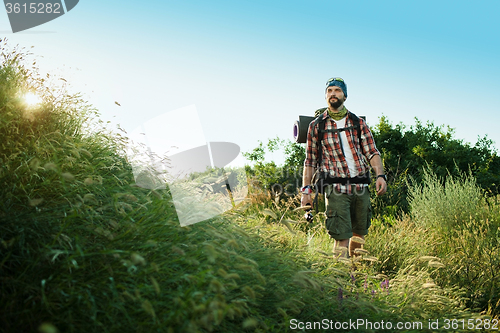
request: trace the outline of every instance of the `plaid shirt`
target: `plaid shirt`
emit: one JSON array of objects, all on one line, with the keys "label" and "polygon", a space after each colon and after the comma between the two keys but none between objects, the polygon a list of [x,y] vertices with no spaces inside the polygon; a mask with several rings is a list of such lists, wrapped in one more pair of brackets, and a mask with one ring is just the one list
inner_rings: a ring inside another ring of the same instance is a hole
[{"label": "plaid shirt", "polygon": [[[329,172],[331,177],[350,178],[365,174],[370,171],[370,166],[368,162],[374,155],[380,154],[376,147],[372,134],[365,121],[361,118],[359,118],[361,133],[361,146],[358,142],[358,129],[352,129],[345,132],[349,146],[343,149],[351,149],[355,164],[358,174],[351,175],[349,171],[348,165],[339,142],[340,138],[340,132],[325,132],[331,129],[337,129],[337,124],[328,114],[328,110],[319,116],[325,121],[325,131],[323,138],[323,143],[321,165],[321,170]],[[319,121],[313,129],[314,120],[309,126],[307,137],[306,156],[304,166],[316,168],[317,164],[318,144],[318,133]],[[341,193],[352,194],[352,186],[339,184],[334,184],[336,190]],[[348,115],[346,119],[345,127],[354,126]],[[356,184],[358,192],[362,189],[363,184]]]}]

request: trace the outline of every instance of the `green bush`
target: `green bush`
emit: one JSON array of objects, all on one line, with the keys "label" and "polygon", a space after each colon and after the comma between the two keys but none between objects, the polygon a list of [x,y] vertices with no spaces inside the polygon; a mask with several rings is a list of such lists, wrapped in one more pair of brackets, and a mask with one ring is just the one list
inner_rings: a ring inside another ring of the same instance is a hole
[{"label": "green bush", "polygon": [[407,126],[401,123],[396,125],[391,124],[387,117],[381,116],[377,125],[371,127],[377,147],[381,152],[388,179],[388,194],[374,199],[374,210],[376,215],[387,216],[396,211],[396,217],[402,217],[402,213],[408,213],[410,209],[408,202],[408,182],[410,178],[418,183],[424,181],[424,170],[429,167],[440,178],[444,178],[449,174],[458,177],[464,173],[470,173],[474,176],[481,191],[491,196],[498,194],[500,179],[500,159],[493,145],[493,141],[485,137],[479,138],[476,144],[472,145],[454,137],[454,130],[448,126],[437,126],[431,122],[423,123],[415,118],[415,125]]},{"label": "green bush", "polygon": [[449,176],[444,180],[429,170],[424,170],[422,183],[413,182],[409,187],[409,200],[411,207],[411,220],[399,220],[391,226],[381,224],[374,226],[374,238],[370,238],[370,245],[383,255],[381,259],[382,264],[379,269],[394,273],[412,264],[418,264],[421,256],[433,256],[440,259],[439,269],[434,271],[432,275],[438,285],[463,290],[465,299],[464,305],[477,311],[484,311],[493,315],[498,315],[500,310],[500,295],[498,267],[500,263],[499,254],[500,229],[499,206],[488,204],[473,176],[469,174],[458,177]]},{"label": "green bush", "polygon": [[[259,192],[264,191],[284,197],[296,195],[297,191],[302,185],[303,165],[305,157],[305,150],[304,146],[287,140],[283,140],[277,138],[269,140],[266,146],[259,142],[259,146],[255,148],[250,152],[242,153],[248,160],[253,163],[253,167],[248,165],[245,168],[249,179],[250,191]],[[274,161],[266,162],[265,159],[266,152],[282,151],[285,156],[285,163],[279,167]]]},{"label": "green bush", "polygon": [[472,217],[482,216],[486,213],[483,209],[485,201],[474,177],[470,174],[457,177],[448,176],[444,181],[438,178],[431,170],[427,169],[423,171],[423,175],[421,183],[414,180],[409,187],[408,199],[411,207],[411,213],[415,222],[429,228],[435,228],[444,232],[449,232],[453,229],[461,227]]}]

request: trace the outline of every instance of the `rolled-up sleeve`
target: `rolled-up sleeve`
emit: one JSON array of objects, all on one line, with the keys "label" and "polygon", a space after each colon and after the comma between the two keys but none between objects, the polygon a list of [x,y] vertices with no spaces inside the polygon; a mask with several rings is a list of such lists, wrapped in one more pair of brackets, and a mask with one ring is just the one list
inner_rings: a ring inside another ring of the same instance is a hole
[{"label": "rolled-up sleeve", "polygon": [[360,117],[361,137],[361,145],[363,153],[363,154],[367,159],[369,161],[376,155],[380,155],[380,153],[376,147],[374,139],[372,134],[370,130],[365,121],[361,118]]},{"label": "rolled-up sleeve", "polygon": [[316,167],[317,161],[317,130],[318,126],[313,126],[315,122],[316,121],[312,121],[309,125],[308,130],[306,141],[306,158],[304,162],[304,166],[307,167]]}]

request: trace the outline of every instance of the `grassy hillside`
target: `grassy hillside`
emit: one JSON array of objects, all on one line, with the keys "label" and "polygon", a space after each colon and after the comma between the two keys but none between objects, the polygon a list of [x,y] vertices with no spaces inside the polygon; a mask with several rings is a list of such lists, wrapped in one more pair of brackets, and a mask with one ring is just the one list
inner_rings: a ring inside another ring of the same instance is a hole
[{"label": "grassy hillside", "polygon": [[[3,47],[4,58],[0,68],[0,243],[0,332],[286,332],[303,327],[298,323],[332,321],[331,325],[358,320],[398,323],[422,322],[422,328],[407,326],[407,331],[429,331],[429,320],[449,318],[465,320],[483,318],[478,312],[497,314],[498,218],[497,206],[489,207],[480,199],[462,215],[460,206],[430,207],[436,189],[416,186],[412,201],[416,208],[414,217],[396,220],[390,225],[375,222],[363,255],[353,260],[341,260],[334,252],[318,216],[313,224],[306,223],[295,208],[300,204],[297,197],[272,198],[255,188],[244,203],[222,216],[186,227],[180,227],[168,190],[152,191],[135,186],[131,168],[123,154],[126,138],[103,130],[95,110],[78,96],[47,86],[45,78],[38,77],[36,71],[24,67],[23,53]],[[30,108],[22,98],[30,90],[43,98],[39,105]],[[375,326],[347,327],[344,331],[393,331]],[[456,220],[449,221],[443,210],[456,213]],[[450,197],[450,206],[458,201]]]}]

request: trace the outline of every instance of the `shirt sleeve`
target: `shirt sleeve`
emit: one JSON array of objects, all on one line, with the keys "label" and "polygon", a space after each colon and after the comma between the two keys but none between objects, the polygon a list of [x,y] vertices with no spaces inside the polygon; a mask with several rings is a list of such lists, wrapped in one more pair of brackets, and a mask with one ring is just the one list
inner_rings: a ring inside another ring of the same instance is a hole
[{"label": "shirt sleeve", "polygon": [[376,155],[380,155],[380,153],[376,147],[374,139],[372,134],[369,128],[364,119],[360,118],[361,140],[361,145],[363,153],[363,154],[367,159],[369,161]]},{"label": "shirt sleeve", "polygon": [[309,124],[308,131],[306,141],[306,158],[304,162],[304,166],[307,167],[316,167],[317,161],[317,138],[318,126],[314,126],[315,121],[314,120]]}]

